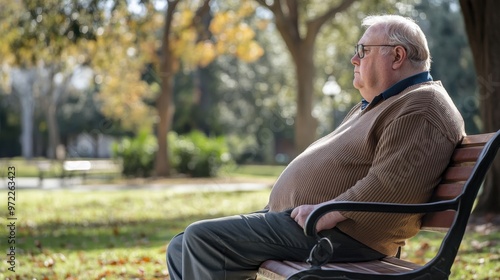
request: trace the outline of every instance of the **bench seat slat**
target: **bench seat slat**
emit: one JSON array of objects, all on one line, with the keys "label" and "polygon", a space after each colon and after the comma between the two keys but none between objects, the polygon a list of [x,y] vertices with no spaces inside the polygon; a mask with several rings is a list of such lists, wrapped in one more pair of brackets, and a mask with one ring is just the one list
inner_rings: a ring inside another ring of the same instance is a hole
[{"label": "bench seat slat", "polygon": [[[405,261],[392,257],[388,257],[381,260],[372,261],[359,263],[355,262],[339,263],[329,263],[322,267],[323,270],[340,270],[374,274],[387,274],[405,272],[417,269],[422,267],[413,263]],[[257,280],[284,280],[288,277],[300,271],[309,269],[309,264],[301,262],[283,261],[267,260],[260,266]]]}]

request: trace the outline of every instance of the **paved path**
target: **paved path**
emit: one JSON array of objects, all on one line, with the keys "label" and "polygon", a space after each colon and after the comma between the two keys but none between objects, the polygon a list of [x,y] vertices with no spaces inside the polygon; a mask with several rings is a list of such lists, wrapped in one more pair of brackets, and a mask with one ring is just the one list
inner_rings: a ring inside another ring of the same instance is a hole
[{"label": "paved path", "polygon": [[[184,192],[205,191],[209,192],[220,191],[239,191],[258,190],[269,189],[271,185],[267,182],[220,182],[216,179],[209,179],[204,182],[194,183],[189,182],[183,183],[181,182],[167,183],[159,181],[152,181],[148,182],[131,180],[123,183],[117,184],[97,183],[83,184],[82,179],[77,177],[77,178],[62,179],[58,178],[46,178],[42,180],[38,178],[15,178],[16,189],[33,189],[50,190],[63,189],[83,191],[94,191],[98,190],[113,191],[136,189],[168,189],[177,192]],[[6,189],[8,185],[8,178],[0,178],[0,189]]]}]

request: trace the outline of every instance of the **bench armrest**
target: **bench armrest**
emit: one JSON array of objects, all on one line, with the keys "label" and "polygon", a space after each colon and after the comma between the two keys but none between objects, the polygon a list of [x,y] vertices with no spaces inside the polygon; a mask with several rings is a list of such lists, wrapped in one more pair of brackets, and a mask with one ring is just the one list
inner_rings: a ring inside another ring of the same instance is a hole
[{"label": "bench armrest", "polygon": [[455,199],[443,201],[415,204],[402,204],[392,203],[370,202],[337,201],[331,202],[323,205],[311,212],[306,221],[304,231],[307,236],[316,236],[316,225],[319,219],[328,212],[337,211],[349,211],[372,212],[409,213],[411,214],[436,212],[448,210],[456,210],[458,206],[458,201],[455,197]]}]

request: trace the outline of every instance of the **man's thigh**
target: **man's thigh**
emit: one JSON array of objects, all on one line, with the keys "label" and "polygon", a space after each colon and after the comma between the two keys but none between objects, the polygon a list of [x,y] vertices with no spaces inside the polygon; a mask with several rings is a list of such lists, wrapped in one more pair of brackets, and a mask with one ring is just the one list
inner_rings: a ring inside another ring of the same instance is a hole
[{"label": "man's thigh", "polygon": [[[194,223],[187,228],[184,236],[185,242],[190,243],[189,239],[194,238],[203,240],[198,244],[213,244],[221,253],[225,254],[227,265],[234,261],[233,265],[244,265],[249,267],[261,265],[259,264],[268,259],[277,259],[304,260],[308,255],[311,248],[316,242],[316,238],[308,237],[304,235],[303,230],[290,216],[290,211],[285,212],[278,212],[256,213],[226,217],[202,221]],[[192,248],[194,253],[198,248]]]}]

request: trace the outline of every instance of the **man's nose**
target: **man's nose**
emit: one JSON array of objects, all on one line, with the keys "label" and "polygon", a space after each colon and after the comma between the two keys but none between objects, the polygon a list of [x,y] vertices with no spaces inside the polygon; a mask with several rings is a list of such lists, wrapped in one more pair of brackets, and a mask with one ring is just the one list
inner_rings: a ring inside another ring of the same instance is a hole
[{"label": "man's nose", "polygon": [[352,58],[351,59],[351,64],[355,65],[359,65],[360,60],[357,54],[354,54]]}]

